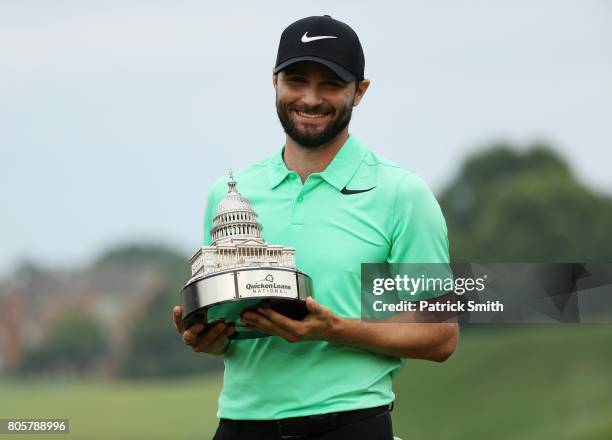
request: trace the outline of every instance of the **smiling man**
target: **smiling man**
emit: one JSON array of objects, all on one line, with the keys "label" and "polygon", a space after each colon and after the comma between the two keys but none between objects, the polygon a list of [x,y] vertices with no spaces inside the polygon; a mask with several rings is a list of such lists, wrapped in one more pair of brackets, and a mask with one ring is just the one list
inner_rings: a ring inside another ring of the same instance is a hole
[{"label": "smiling man", "polygon": [[[235,175],[240,191],[250,200],[262,223],[266,241],[296,248],[296,266],[312,277],[314,296],[306,301],[310,314],[300,322],[264,308],[242,314],[243,323],[271,337],[227,342],[234,326],[219,323],[205,332],[199,323],[186,330],[181,325],[181,307],[174,307],[174,321],[185,342],[195,351],[225,356],[225,373],[218,413],[220,422],[214,439],[393,439],[389,410],[393,400],[392,379],[408,358],[443,362],[453,353],[458,339],[456,323],[367,322],[360,319],[361,308],[360,263],[449,262],[446,226],[440,208],[430,190],[417,175],[379,157],[349,131],[352,110],[360,104],[371,82],[364,78],[364,55],[358,36],[349,26],[326,15],[305,18],[288,26],[281,35],[272,81],[276,94],[276,111],[286,135],[285,145],[273,156]],[[226,192],[225,179],[219,180],[210,192],[204,222],[205,245],[211,243],[210,230],[215,208]]]}]

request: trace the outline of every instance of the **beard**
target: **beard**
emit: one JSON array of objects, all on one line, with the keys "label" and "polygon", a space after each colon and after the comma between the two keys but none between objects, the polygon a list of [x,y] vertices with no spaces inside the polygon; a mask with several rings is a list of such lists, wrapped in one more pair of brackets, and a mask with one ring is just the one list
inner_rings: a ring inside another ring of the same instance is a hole
[{"label": "beard", "polygon": [[329,142],[339,135],[348,125],[351,119],[354,101],[354,97],[349,104],[338,111],[336,117],[330,121],[324,129],[316,133],[300,130],[293,121],[290,114],[294,110],[306,112],[320,112],[324,110],[320,105],[312,108],[287,106],[279,102],[277,93],[276,100],[277,115],[286,134],[297,143],[302,146],[310,148],[316,148]]}]

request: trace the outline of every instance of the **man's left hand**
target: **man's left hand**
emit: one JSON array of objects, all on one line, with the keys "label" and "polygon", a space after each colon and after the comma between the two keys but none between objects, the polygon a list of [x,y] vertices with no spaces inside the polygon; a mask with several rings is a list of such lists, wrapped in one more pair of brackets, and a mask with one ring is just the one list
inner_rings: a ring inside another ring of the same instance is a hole
[{"label": "man's left hand", "polygon": [[333,314],[331,310],[323,306],[311,297],[307,297],[306,302],[306,306],[310,313],[301,321],[291,319],[269,308],[258,308],[257,312],[251,311],[244,312],[242,316],[242,320],[247,327],[267,334],[280,336],[290,342],[296,342],[308,340],[329,340],[333,331],[334,325],[339,318]]}]

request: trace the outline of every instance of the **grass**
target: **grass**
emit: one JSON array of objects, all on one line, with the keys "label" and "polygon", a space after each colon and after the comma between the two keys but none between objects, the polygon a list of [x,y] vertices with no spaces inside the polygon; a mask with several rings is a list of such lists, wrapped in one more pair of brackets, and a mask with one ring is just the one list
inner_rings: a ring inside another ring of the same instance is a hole
[{"label": "grass", "polygon": [[[187,380],[133,381],[58,381],[40,380],[25,382],[0,383],[0,418],[35,418],[70,418],[70,439],[210,439],[217,423],[215,416],[218,395],[221,388],[221,379],[215,376]],[[19,440],[27,438],[23,435],[18,435]],[[41,435],[34,435],[34,439],[41,439]],[[62,438],[55,435],[50,438]]]},{"label": "grass", "polygon": [[454,356],[444,364],[420,362],[407,363],[394,386],[397,396],[394,423],[395,432],[404,438],[441,439],[612,439],[612,326],[555,326],[551,325],[470,329],[462,334],[460,344]]},{"label": "grass", "polygon": [[[490,327],[468,329],[462,333],[459,347],[453,357],[443,364],[410,360],[396,379],[394,388],[397,398],[393,416],[395,434],[405,439],[589,439],[612,439],[612,327],[589,325]],[[170,439],[210,439],[217,425],[215,414],[222,378],[212,377],[148,381],[121,381],[40,379],[27,381],[0,381],[0,418],[70,418],[70,438],[81,439]],[[33,435],[38,440],[47,436]]]}]

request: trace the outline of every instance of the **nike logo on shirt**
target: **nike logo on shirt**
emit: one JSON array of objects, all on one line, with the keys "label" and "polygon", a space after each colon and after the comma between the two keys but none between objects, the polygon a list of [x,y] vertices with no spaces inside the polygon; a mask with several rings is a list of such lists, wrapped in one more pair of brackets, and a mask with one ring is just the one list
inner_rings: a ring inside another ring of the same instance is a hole
[{"label": "nike logo on shirt", "polygon": [[375,188],[376,187],[367,188],[369,189],[354,190],[350,190],[345,187],[340,191],[340,192],[345,195],[350,195],[360,193],[367,192]]}]

